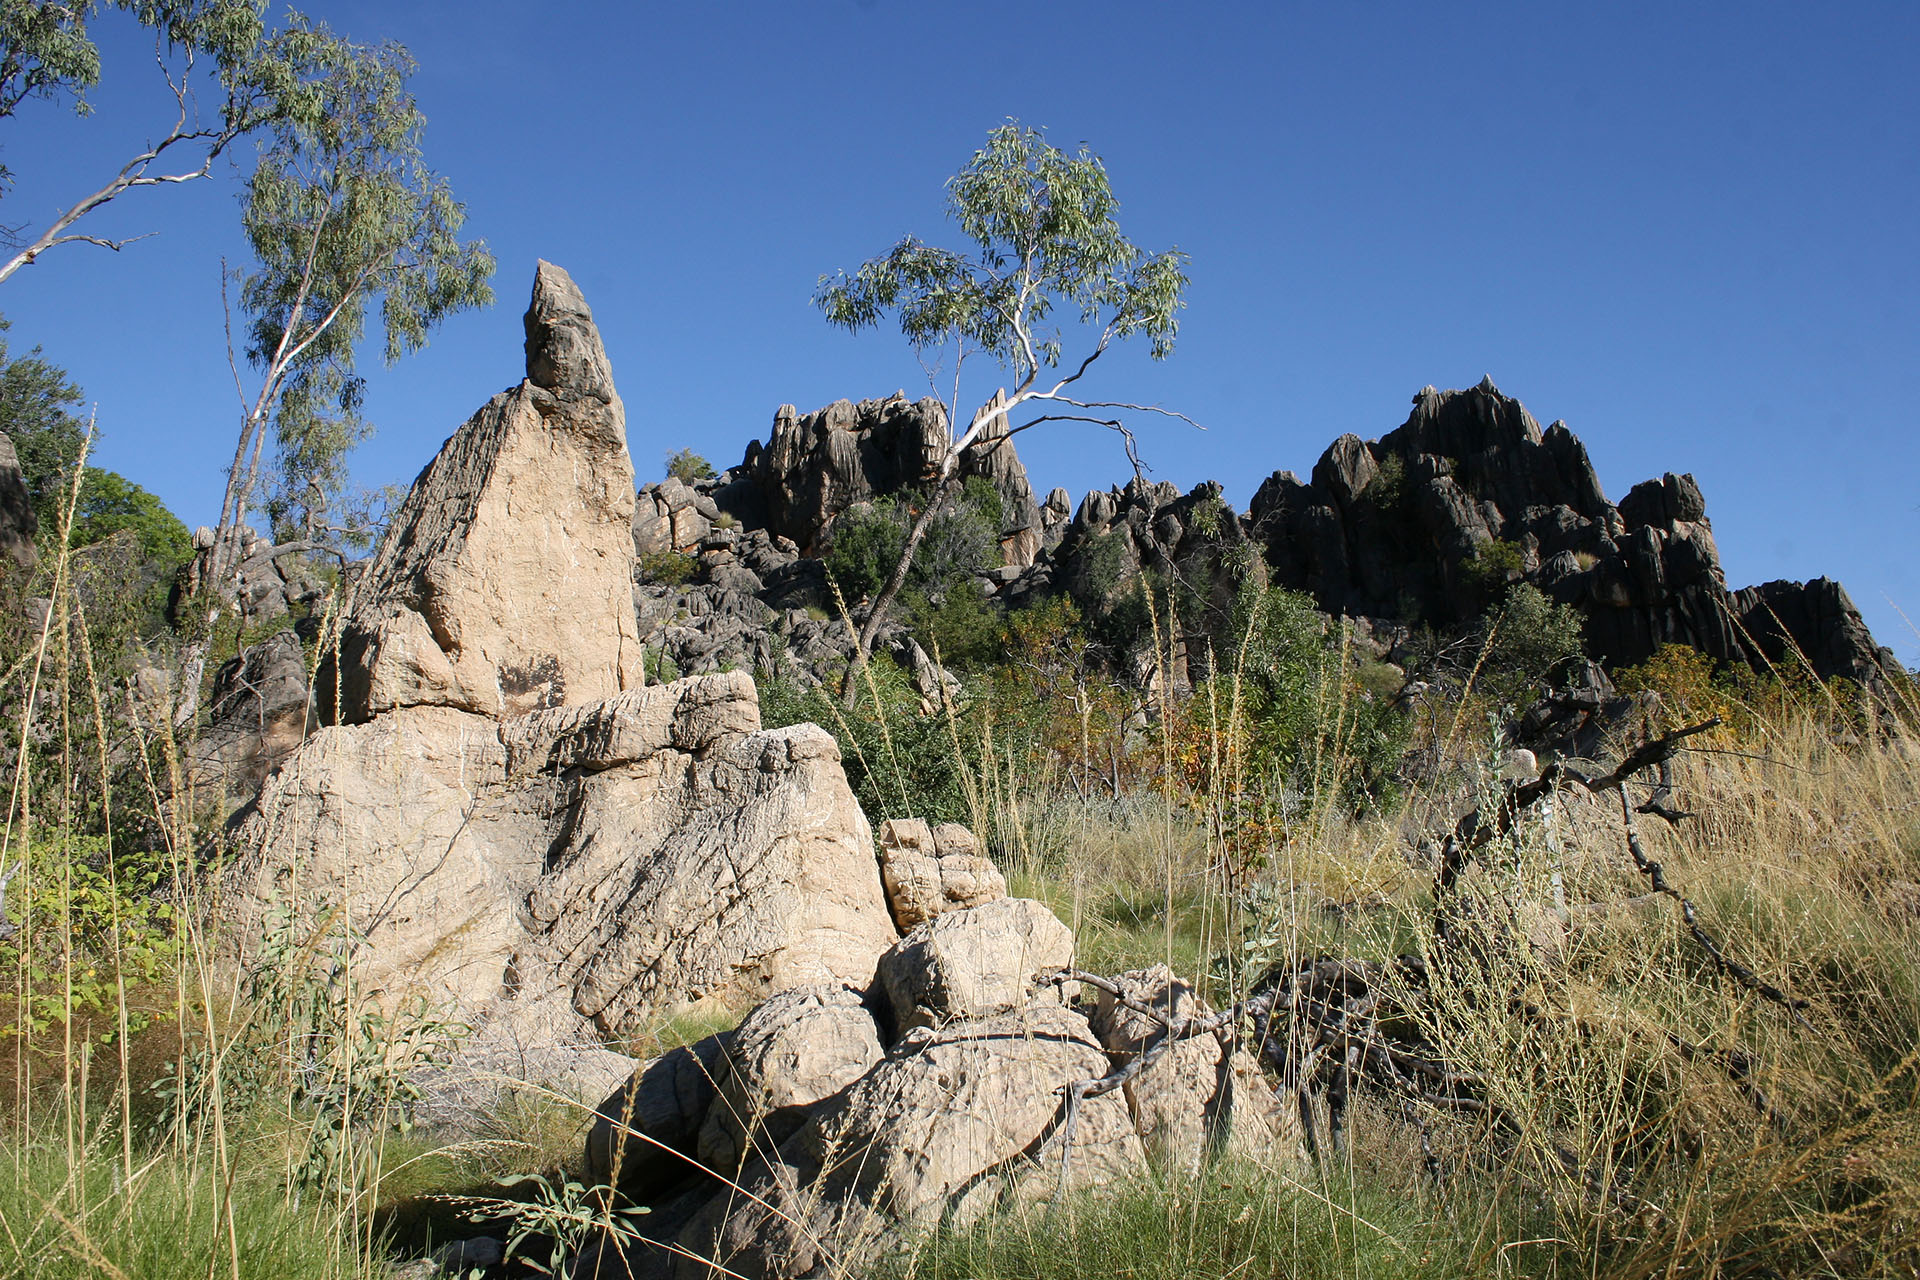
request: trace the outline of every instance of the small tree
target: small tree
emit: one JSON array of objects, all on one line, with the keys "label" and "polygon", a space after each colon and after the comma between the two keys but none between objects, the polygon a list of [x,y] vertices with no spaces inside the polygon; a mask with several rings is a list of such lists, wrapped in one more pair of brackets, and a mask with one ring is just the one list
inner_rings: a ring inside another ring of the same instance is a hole
[{"label": "small tree", "polygon": [[299,512],[310,539],[318,517],[344,483],[344,456],[370,429],[360,414],[364,387],[354,359],[371,308],[378,302],[388,364],[423,347],[432,328],[450,314],[491,303],[493,259],[483,242],[458,239],[465,213],[447,184],[423,165],[419,140],[425,121],[405,83],[415,64],[399,45],[357,46],[335,37],[324,25],[296,17],[269,42],[283,65],[304,69],[302,81],[284,92],[285,109],[270,123],[259,163],[247,183],[243,224],[258,265],[240,276],[242,309],[250,316],[245,356],[262,373],[258,390],[246,405],[219,517],[216,570],[232,569],[242,524],[262,478],[262,454],[269,434],[276,440],[279,464],[278,507]]},{"label": "small tree", "polygon": [[[1150,406],[1082,398],[1077,385],[1115,341],[1144,335],[1156,361],[1171,353],[1184,300],[1186,255],[1176,248],[1148,255],[1122,236],[1105,167],[1085,146],[1071,156],[1047,142],[1042,131],[1011,121],[990,132],[987,143],[948,183],[949,212],[975,247],[968,254],[935,247],[909,237],[852,273],[821,277],[814,301],[832,323],[857,333],[892,315],[922,360],[951,351],[953,386],[948,405],[949,426],[926,498],[909,527],[902,553],[859,629],[854,667],[863,664],[935,515],[950,502],[959,484],[961,456],[1004,417],[1010,436],[1047,421],[1081,421],[1119,431],[1137,465],[1125,413],[1170,411]],[[959,428],[960,374],[967,356],[986,354],[1011,375],[1012,383]],[[1076,326],[1077,348],[1068,356],[1066,333],[1050,324],[1058,311]],[[1013,427],[1012,413],[1030,405],[1040,413]],[[851,667],[842,693],[853,689]]]},{"label": "small tree", "polygon": [[667,475],[688,484],[715,477],[716,472],[709,460],[689,448],[683,448],[668,454],[666,468]]},{"label": "small tree", "polygon": [[371,429],[361,415],[365,381],[356,370],[356,351],[377,302],[388,364],[425,346],[430,331],[449,314],[490,304],[493,258],[483,242],[459,240],[465,214],[446,182],[424,166],[419,146],[425,120],[406,84],[415,64],[399,45],[358,46],[337,37],[324,25],[296,16],[269,40],[262,64],[280,67],[288,79],[277,87],[283,108],[267,123],[260,158],[246,185],[243,225],[258,265],[238,275],[247,325],[245,355],[261,377],[252,398],[242,394],[243,416],[204,577],[200,633],[190,645],[175,722],[185,724],[195,712],[205,644],[242,563],[244,522],[262,482],[263,455],[269,435],[277,442],[278,482],[268,505],[283,526],[301,530],[275,554],[323,547],[321,519],[345,480],[344,455]]}]

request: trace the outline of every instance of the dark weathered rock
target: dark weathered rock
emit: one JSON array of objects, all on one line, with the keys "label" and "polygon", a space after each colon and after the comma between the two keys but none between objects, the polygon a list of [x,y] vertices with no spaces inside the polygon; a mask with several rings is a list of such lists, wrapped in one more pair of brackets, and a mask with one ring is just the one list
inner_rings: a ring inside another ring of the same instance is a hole
[{"label": "dark weathered rock", "polygon": [[[748,529],[761,528],[792,541],[806,556],[820,555],[832,520],[846,508],[881,497],[923,488],[936,478],[949,435],[945,408],[929,397],[913,402],[898,394],[883,400],[838,401],[803,417],[789,404],[778,410],[767,444],[750,444],[742,463],[711,487],[716,504]],[[1006,564],[1029,564],[1042,545],[1043,518],[1002,416],[990,404],[980,412],[991,415],[978,440],[960,455],[959,473],[989,479],[1002,497],[1001,545]]]},{"label": "dark weathered rock", "polygon": [[31,571],[37,556],[35,541],[39,525],[11,437],[0,432],[0,560],[15,570]]},{"label": "dark weathered rock", "polygon": [[191,745],[189,757],[195,782],[202,790],[244,801],[257,793],[266,776],[302,742],[309,727],[309,695],[305,657],[299,637],[290,628],[271,635],[222,666],[214,676],[207,727]]},{"label": "dark weathered rock", "polygon": [[[1398,617],[1445,627],[1465,623],[1493,602],[1509,581],[1529,580],[1554,599],[1581,609],[1589,651],[1613,667],[1645,661],[1664,643],[1685,643],[1715,658],[1762,667],[1798,650],[1820,677],[1841,676],[1872,684],[1895,669],[1837,584],[1774,584],[1730,594],[1726,586],[1702,493],[1691,475],[1670,473],[1635,487],[1616,508],[1608,504],[1584,447],[1560,422],[1543,431],[1526,409],[1487,380],[1467,391],[1422,390],[1406,423],[1374,442],[1344,435],[1327,450],[1306,484],[1289,472],[1275,472],[1250,502],[1245,529],[1262,547],[1275,584],[1311,593],[1327,612]],[[1504,578],[1488,569],[1509,563],[1518,567]]]}]

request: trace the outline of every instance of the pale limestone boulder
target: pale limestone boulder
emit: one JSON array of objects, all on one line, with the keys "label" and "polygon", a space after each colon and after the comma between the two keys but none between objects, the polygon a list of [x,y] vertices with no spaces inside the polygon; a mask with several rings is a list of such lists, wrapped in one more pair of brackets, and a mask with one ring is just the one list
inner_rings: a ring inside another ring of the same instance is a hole
[{"label": "pale limestone boulder", "polygon": [[549,710],[504,723],[447,707],[414,707],[315,733],[272,776],[234,833],[238,852],[223,878],[234,937],[244,958],[275,906],[293,906],[310,922],[332,910],[335,934],[352,929],[360,989],[391,1004],[415,994],[477,1025],[520,1025],[535,1009],[537,1036],[571,1043],[624,1034],[653,1014],[704,999],[745,1006],[789,985],[871,982],[878,956],[896,940],[872,851],[872,835],[847,783],[833,738],[811,725],[761,732],[754,683],[741,672],[634,690],[596,705]]},{"label": "pale limestone boulder", "polygon": [[[803,1276],[830,1258],[843,1274],[865,1274],[865,1264],[910,1233],[946,1219],[964,1227],[1003,1197],[1050,1198],[1060,1187],[1063,1088],[1107,1073],[1108,1061],[1081,1015],[1061,1006],[1041,1006],[977,1021],[955,1022],[883,1062],[846,1091],[827,1101],[773,1159],[746,1170],[739,1184],[773,1209],[745,1195],[718,1194],[679,1235],[679,1247],[742,1274],[780,1280]],[[1141,1167],[1143,1152],[1122,1099],[1112,1093],[1084,1101],[1075,1126],[1067,1183],[1069,1190],[1105,1185]],[[670,1274],[689,1279],[717,1274],[683,1256]]]},{"label": "pale limestone boulder", "polygon": [[724,1032],[672,1050],[641,1065],[629,1079],[599,1105],[584,1147],[589,1185],[617,1186],[639,1200],[700,1172],[695,1164],[697,1139],[716,1096],[731,1032]]},{"label": "pale limestone boulder", "polygon": [[1006,896],[1005,879],[991,861],[979,853],[977,840],[965,826],[951,822],[932,829],[924,819],[893,819],[883,824],[879,838],[881,872],[896,923],[904,932],[945,911],[981,905]]},{"label": "pale limestone boulder", "polygon": [[[1135,1128],[1150,1159],[1162,1167],[1192,1173],[1223,1152],[1231,1151],[1265,1161],[1293,1161],[1304,1158],[1297,1112],[1280,1104],[1253,1057],[1243,1050],[1228,1050],[1214,1035],[1204,1035],[1181,1042],[1121,1087]],[[1090,1019],[1092,1031],[1119,1068],[1145,1049],[1162,1028],[1158,1021],[1119,1003],[1110,993],[1101,991]],[[1204,1017],[1213,1011],[1164,964],[1119,975],[1118,983],[1130,999],[1176,1019]]]},{"label": "pale limestone boulder", "polygon": [[423,706],[390,713],[369,724],[323,728],[310,735],[268,779],[254,805],[243,812],[233,839],[239,851],[224,875],[225,914],[244,959],[260,943],[276,908],[297,912],[300,932],[323,929],[340,947],[351,944],[357,990],[391,1005],[418,995],[434,1006],[477,1011],[499,994],[506,971],[528,942],[518,909],[540,874],[545,820],[506,799],[506,757],[496,721],[452,708]]},{"label": "pale limestone boulder", "polygon": [[527,379],[495,397],[451,437],[415,482],[356,588],[341,635],[339,661],[324,664],[315,688],[322,719],[351,725],[408,706],[443,706],[495,717],[599,700],[643,684],[642,645],[632,604],[634,481],[625,441],[624,414],[591,313],[564,270],[541,262],[526,320]]},{"label": "pale limestone boulder", "polygon": [[871,833],[844,777],[835,740],[816,726],[800,725],[728,738],[698,757],[667,750],[628,765],[572,780],[568,822],[557,834],[545,872],[526,900],[526,913],[547,957],[572,979],[577,1010],[609,1029],[632,1025],[649,1012],[718,993],[730,1003],[748,1003],[792,985],[844,982],[867,985],[879,954],[896,939],[871,851]]},{"label": "pale limestone boulder", "polygon": [[1002,898],[984,905],[946,912],[915,928],[880,957],[878,977],[894,1016],[896,1035],[916,1027],[937,1027],[955,1019],[984,1017],[1036,1003],[1058,1002],[1067,992],[1060,986],[1040,983],[1039,978],[1071,965],[1075,943],[1071,931],[1042,903],[1028,899]]},{"label": "pale limestone boulder", "polygon": [[701,1161],[724,1176],[735,1174],[749,1151],[759,1146],[768,1155],[804,1123],[810,1108],[852,1084],[883,1059],[878,1030],[860,992],[844,986],[807,986],[776,993],[743,1020],[729,1043],[719,1095],[708,1111],[697,1145]]}]

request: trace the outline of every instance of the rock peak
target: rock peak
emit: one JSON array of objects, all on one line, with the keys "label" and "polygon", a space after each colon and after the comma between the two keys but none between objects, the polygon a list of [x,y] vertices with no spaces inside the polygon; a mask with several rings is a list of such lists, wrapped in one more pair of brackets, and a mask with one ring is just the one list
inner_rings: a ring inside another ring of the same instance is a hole
[{"label": "rock peak", "polygon": [[526,375],[531,382],[563,398],[586,396],[607,404],[616,398],[610,366],[590,309],[569,273],[557,265],[541,260],[537,266],[531,301],[524,320]]}]

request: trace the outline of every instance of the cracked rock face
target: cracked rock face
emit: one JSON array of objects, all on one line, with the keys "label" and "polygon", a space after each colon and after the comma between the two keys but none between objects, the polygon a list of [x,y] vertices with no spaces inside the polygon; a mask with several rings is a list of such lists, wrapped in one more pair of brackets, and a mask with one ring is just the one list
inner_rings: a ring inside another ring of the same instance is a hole
[{"label": "cracked rock face", "polygon": [[327,723],[296,746],[233,825],[236,854],[224,873],[228,915],[243,958],[279,910],[326,929],[352,955],[359,989],[391,1004],[416,996],[477,1028],[467,1051],[502,1066],[592,1053],[595,1041],[696,1001],[744,1005],[793,985],[870,982],[878,955],[898,939],[882,889],[870,829],[849,788],[833,738],[811,724],[763,732],[752,678],[733,672],[644,687],[631,582],[633,485],[620,401],[589,309],[564,271],[541,263],[526,321],[527,378],[455,432],[409,493],[351,603],[338,659],[319,673]]},{"label": "cracked rock face", "polygon": [[[878,979],[864,994],[849,987],[790,989],[751,1013],[725,1046],[693,1046],[644,1065],[602,1111],[603,1118],[627,1113],[633,1133],[651,1136],[620,1169],[620,1189],[653,1208],[635,1227],[639,1240],[592,1242],[576,1263],[575,1277],[684,1280],[727,1274],[789,1280],[825,1275],[863,1275],[876,1257],[936,1223],[963,1228],[996,1205],[1041,1202],[1061,1192],[1107,1185],[1153,1164],[1193,1171],[1225,1149],[1282,1166],[1305,1158],[1297,1116],[1277,1104],[1275,1090],[1250,1056],[1208,1035],[1179,1043],[1118,1088],[1082,1097],[1068,1123],[1070,1086],[1089,1084],[1132,1062],[1163,1025],[1103,996],[1092,1004],[1059,1004],[1056,983],[1040,991],[1023,982],[1010,1006],[955,1008],[937,1026],[890,1019],[887,987]],[[979,973],[1003,966],[1012,933],[1073,938],[1037,901],[1005,900],[941,915],[913,935],[950,921],[941,945],[961,967]],[[1133,1003],[1180,1017],[1206,1011],[1189,986],[1162,966],[1119,979]],[[588,1143],[595,1171],[614,1169],[604,1152],[619,1129],[607,1120]],[[707,1108],[695,1166],[684,1155],[694,1125],[687,1103]],[[712,1066],[688,1088],[688,1069],[697,1060]]]},{"label": "cracked rock face", "polygon": [[496,718],[601,699],[643,684],[641,643],[632,603],[634,481],[625,438],[624,413],[597,330],[576,286],[561,268],[542,262],[526,319],[527,376],[517,387],[497,395],[458,430],[418,477],[356,591],[335,662],[323,665],[316,686],[322,720],[352,725],[401,707],[443,706]]}]

